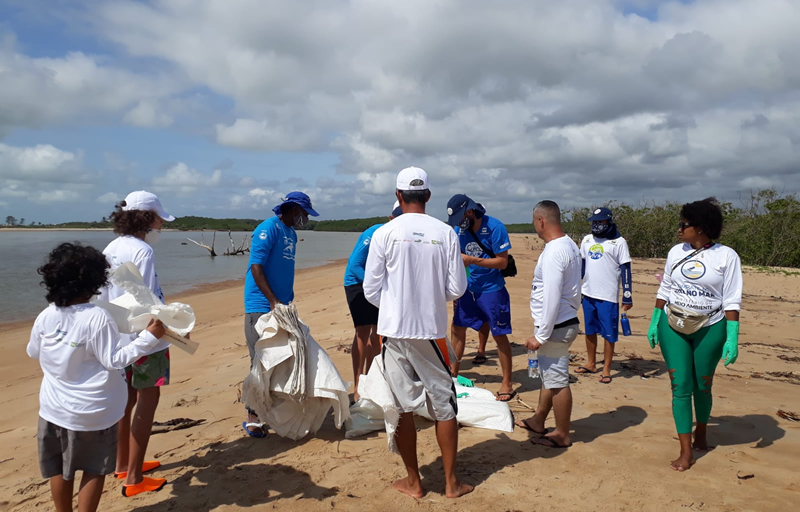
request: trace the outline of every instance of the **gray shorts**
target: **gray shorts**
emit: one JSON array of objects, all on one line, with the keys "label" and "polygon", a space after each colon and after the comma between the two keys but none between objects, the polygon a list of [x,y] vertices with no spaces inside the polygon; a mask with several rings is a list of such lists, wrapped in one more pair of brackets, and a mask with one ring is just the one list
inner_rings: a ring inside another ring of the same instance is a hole
[{"label": "gray shorts", "polygon": [[557,389],[569,387],[569,349],[577,337],[579,326],[578,323],[555,329],[546,343],[542,345],[538,352],[539,365],[542,384],[545,389]]},{"label": "gray shorts", "polygon": [[258,321],[263,315],[268,314],[265,312],[245,313],[245,337],[249,352],[251,369],[255,355],[255,346],[260,338],[260,334],[256,331],[255,327]]},{"label": "gray shorts", "polygon": [[40,468],[43,478],[47,479],[60,475],[66,480],[74,480],[76,471],[98,475],[108,475],[115,471],[117,454],[118,432],[117,424],[101,431],[74,431],[58,426],[39,417],[37,436]]},{"label": "gray shorts", "polygon": [[382,357],[386,379],[401,413],[408,413],[418,411],[423,405],[427,406],[429,414],[438,421],[447,421],[455,418],[458,412],[455,388],[450,372],[444,357],[435,341],[429,340],[383,338]]}]

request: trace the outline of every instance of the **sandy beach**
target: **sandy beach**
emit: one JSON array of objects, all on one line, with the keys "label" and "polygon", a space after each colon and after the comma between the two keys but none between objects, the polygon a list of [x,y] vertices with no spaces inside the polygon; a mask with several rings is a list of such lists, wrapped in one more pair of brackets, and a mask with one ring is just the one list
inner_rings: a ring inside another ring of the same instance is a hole
[{"label": "sandy beach", "polygon": [[[475,492],[456,501],[445,498],[441,462],[431,423],[419,419],[419,456],[426,496],[418,501],[390,489],[390,481],[404,475],[401,459],[388,451],[384,432],[346,441],[330,417],[317,434],[297,442],[272,435],[266,440],[247,438],[242,432],[243,405],[237,402],[238,390],[249,366],[243,331],[242,281],[228,282],[196,288],[192,292],[167,298],[192,304],[199,322],[191,337],[202,345],[194,356],[172,349],[172,383],[164,389],[155,421],[187,418],[205,421],[199,426],[153,435],[147,456],[163,463],[154,474],[169,481],[162,491],[123,499],[119,481],[107,478],[101,511],[224,511],[278,509],[289,511],[343,510],[498,511],[636,511],[766,511],[787,509],[800,503],[800,424],[778,417],[778,409],[800,413],[800,275],[746,269],[739,360],[734,366],[717,368],[709,440],[717,448],[701,456],[692,470],[679,474],[668,467],[679,451],[671,410],[670,386],[660,351],[649,347],[645,336],[658,284],[654,274],[663,271],[664,260],[634,260],[634,306],[630,313],[633,336],[619,340],[610,386],[598,383],[599,375],[580,376],[574,384],[573,447],[563,450],[531,445],[528,432],[518,429],[510,434],[472,428],[460,429],[459,471],[466,482],[476,485]],[[29,511],[52,508],[48,483],[40,477],[36,452],[36,429],[41,369],[25,353],[31,321],[0,326],[0,405],[0,510]],[[351,343],[353,330],[342,286],[344,261],[298,272],[295,287],[297,308],[346,381],[352,380],[350,355],[343,349]],[[513,253],[518,262],[519,276],[507,280],[512,302],[514,382],[521,400],[510,403],[516,417],[527,417],[538,398],[538,382],[527,379],[525,340],[533,331],[528,304],[532,272],[542,244],[534,235],[512,235]],[[488,342],[488,364],[473,367],[470,362],[477,347],[477,333],[470,332],[462,370],[480,386],[496,392],[500,385],[500,370],[493,341]],[[573,346],[576,367],[586,359],[582,335]]]}]

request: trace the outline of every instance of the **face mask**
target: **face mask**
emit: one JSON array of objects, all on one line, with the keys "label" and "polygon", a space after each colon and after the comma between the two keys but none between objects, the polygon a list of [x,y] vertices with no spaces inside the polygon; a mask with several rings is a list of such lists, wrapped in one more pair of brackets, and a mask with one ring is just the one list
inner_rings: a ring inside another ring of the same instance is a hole
[{"label": "face mask", "polygon": [[298,213],[298,214],[294,216],[294,226],[292,227],[298,228],[302,228],[307,225],[309,218],[308,216],[302,213]]},{"label": "face mask", "polygon": [[461,230],[467,230],[471,228],[472,224],[472,220],[468,217],[465,216],[460,223],[459,226]]},{"label": "face mask", "polygon": [[152,245],[156,244],[159,240],[161,235],[161,230],[157,230],[149,229],[146,233],[145,237],[145,241],[148,245]]},{"label": "face mask", "polygon": [[611,223],[605,224],[601,222],[592,222],[591,230],[593,235],[600,237],[603,237],[608,234],[611,229]]}]

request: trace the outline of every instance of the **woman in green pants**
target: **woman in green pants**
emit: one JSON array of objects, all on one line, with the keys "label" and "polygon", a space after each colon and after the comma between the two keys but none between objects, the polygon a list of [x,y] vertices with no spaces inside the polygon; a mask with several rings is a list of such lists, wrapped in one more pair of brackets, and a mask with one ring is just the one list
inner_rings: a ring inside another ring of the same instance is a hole
[{"label": "woman in green pants", "polygon": [[[650,346],[660,345],[671,379],[673,400],[673,414],[680,442],[680,456],[670,464],[673,470],[684,471],[696,463],[691,449],[708,450],[706,430],[712,406],[711,388],[715,369],[721,358],[726,366],[734,362],[738,355],[739,314],[742,292],[742,279],[740,258],[733,249],[714,242],[721,234],[723,222],[722,213],[714,197],[682,205],[678,235],[681,242],[669,251],[648,334]],[[696,427],[692,444],[692,397],[696,419]]]}]

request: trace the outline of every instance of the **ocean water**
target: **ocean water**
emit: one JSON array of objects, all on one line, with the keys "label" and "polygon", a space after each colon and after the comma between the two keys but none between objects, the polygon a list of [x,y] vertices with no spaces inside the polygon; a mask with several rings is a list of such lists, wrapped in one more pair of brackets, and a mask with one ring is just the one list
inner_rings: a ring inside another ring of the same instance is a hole
[{"label": "ocean water", "polygon": [[[44,288],[40,286],[41,277],[37,273],[37,268],[42,265],[48,253],[59,243],[77,241],[101,250],[116,236],[109,231],[13,231],[0,230],[0,275],[2,282],[0,289],[0,322],[6,322],[31,319],[47,306]],[[200,232],[163,232],[160,240],[154,247],[156,258],[156,267],[164,293],[168,296],[199,285],[243,278],[247,268],[249,255],[229,256],[221,255],[230,244],[226,231],[217,233],[215,247],[218,257],[211,258],[207,250],[187,241],[187,237],[202,242]],[[360,233],[340,233],[301,231],[298,235],[296,266],[299,269],[317,266],[348,257]],[[240,244],[243,236],[250,237],[249,233],[232,233],[236,245]],[[208,245],[211,241],[211,232],[201,234]]]}]

